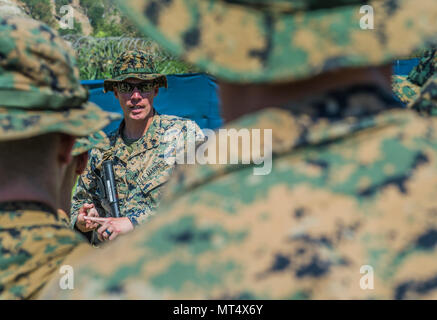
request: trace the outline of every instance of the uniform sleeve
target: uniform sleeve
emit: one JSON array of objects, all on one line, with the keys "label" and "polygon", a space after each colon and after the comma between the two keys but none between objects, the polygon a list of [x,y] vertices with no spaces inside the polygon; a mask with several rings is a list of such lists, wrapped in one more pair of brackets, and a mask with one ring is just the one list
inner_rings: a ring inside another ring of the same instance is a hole
[{"label": "uniform sleeve", "polygon": [[133,226],[135,227],[146,222],[154,213],[160,203],[164,186],[159,186],[149,192],[148,196],[145,197],[141,194],[128,202],[129,209],[127,211],[126,217],[130,220]]},{"label": "uniform sleeve", "polygon": [[197,147],[204,142],[205,142],[206,138],[204,133],[200,127],[193,121],[191,121],[193,124],[195,131],[196,147]]}]

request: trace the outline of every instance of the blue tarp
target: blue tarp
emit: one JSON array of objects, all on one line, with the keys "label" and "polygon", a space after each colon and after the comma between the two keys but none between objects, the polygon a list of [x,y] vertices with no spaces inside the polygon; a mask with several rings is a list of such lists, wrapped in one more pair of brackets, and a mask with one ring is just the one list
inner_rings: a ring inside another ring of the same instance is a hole
[{"label": "blue tarp", "polygon": [[397,75],[408,75],[413,68],[419,63],[419,59],[417,58],[413,58],[415,59],[403,60],[396,60],[393,64],[393,73]]},{"label": "blue tarp", "polygon": [[[167,76],[168,82],[168,89],[164,88],[160,88],[158,95],[154,101],[154,106],[159,113],[179,116],[193,120],[202,128],[209,128],[214,129],[220,127],[223,121],[220,115],[217,91],[217,84],[213,78],[205,74],[197,73],[198,74],[176,75],[171,75]],[[105,110],[122,114],[118,101],[112,92],[103,93],[103,80],[87,80],[81,82],[90,90],[90,100],[98,105]],[[117,121],[108,126],[103,130],[107,133],[117,128],[120,121]]]},{"label": "blue tarp", "polygon": [[[168,75],[168,89],[160,88],[159,94],[155,100],[154,105],[157,111],[163,114],[176,115],[194,120],[202,128],[208,128],[215,129],[224,124],[220,114],[219,102],[217,92],[217,83],[212,77],[202,73],[194,74]],[[122,114],[118,101],[111,92],[103,94],[103,80],[87,80],[82,82],[90,91],[90,100],[106,110]],[[393,72],[398,75],[406,75],[410,72],[412,68],[418,64],[419,59],[412,59],[408,60],[398,60],[393,63]],[[111,124],[103,130],[108,133],[118,127],[119,121]]]}]

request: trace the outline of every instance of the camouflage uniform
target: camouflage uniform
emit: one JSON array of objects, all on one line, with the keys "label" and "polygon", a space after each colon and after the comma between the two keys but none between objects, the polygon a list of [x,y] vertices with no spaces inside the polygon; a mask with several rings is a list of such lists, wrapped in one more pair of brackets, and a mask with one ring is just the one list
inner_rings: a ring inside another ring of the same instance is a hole
[{"label": "camouflage uniform", "polygon": [[437,111],[433,110],[434,106],[431,107],[432,101],[428,101],[422,96],[419,102],[415,102],[419,95],[425,83],[434,75],[437,62],[437,56],[436,54],[437,50],[433,48],[433,49],[426,50],[424,54],[420,60],[418,65],[410,72],[408,76],[401,76],[395,75],[392,82],[393,90],[400,100],[404,103],[408,105],[408,107],[414,109],[424,115],[433,115],[437,113]]},{"label": "camouflage uniform", "polygon": [[82,236],[77,233],[71,231],[63,221],[66,217],[56,213],[52,208],[41,203],[23,202],[16,202],[0,203],[0,242],[1,246],[0,263],[0,299],[25,299],[34,298],[46,283],[59,269],[65,257],[69,255],[76,247],[86,245]]},{"label": "camouflage uniform", "polygon": [[[183,166],[176,170],[158,215],[145,225],[95,255],[87,254],[80,259],[68,261],[79,270],[74,291],[60,293],[56,285],[48,286],[44,298],[226,299],[231,298],[291,299],[364,298],[386,299],[403,298],[437,298],[435,279],[437,272],[437,206],[435,200],[437,185],[437,119],[420,117],[416,112],[402,108],[389,91],[369,84],[349,86],[306,97],[278,108],[252,112],[226,125],[230,128],[272,129],[273,168],[269,175],[253,176],[253,165],[211,165]],[[291,80],[349,66],[381,64],[398,55],[405,55],[417,45],[435,38],[437,8],[433,1],[368,1],[374,7],[376,32],[359,30],[359,1],[307,1],[294,2],[240,1],[177,1],[165,2],[133,1],[120,2],[125,12],[147,33],[176,54],[184,51],[184,57],[227,80],[245,82],[266,80]],[[368,265],[373,268],[374,290],[361,290],[360,283]],[[117,255],[123,256],[123,261],[104,262]],[[429,24],[416,23],[418,15]],[[264,38],[270,41],[262,52]]]},{"label": "camouflage uniform", "polygon": [[89,163],[85,171],[80,177],[73,197],[71,223],[74,228],[77,218],[79,209],[85,203],[93,203],[101,216],[107,216],[99,194],[96,173],[100,171],[103,160],[112,159],[119,198],[120,214],[123,218],[127,216],[134,226],[144,222],[159,204],[165,183],[169,180],[175,165],[167,161],[169,157],[174,156],[178,149],[177,139],[165,139],[170,133],[181,134],[184,140],[192,138],[199,142],[203,141],[204,137],[202,132],[195,122],[175,116],[155,114],[152,122],[145,135],[128,147],[122,139],[123,121],[119,129],[109,134],[109,145],[102,148],[96,148],[91,151]]},{"label": "camouflage uniform", "polygon": [[[177,138],[173,140],[172,135],[186,141],[190,138],[194,144],[203,142],[204,136],[202,131],[194,121],[174,116],[155,114],[151,124],[144,136],[129,145],[124,142],[122,135],[125,123],[121,123],[120,127],[109,135],[109,145],[105,148],[95,149],[91,152],[90,159],[86,170],[81,176],[73,198],[71,222],[73,229],[75,226],[79,210],[85,203],[93,203],[101,216],[105,217],[110,208],[104,208],[99,194],[96,176],[100,171],[103,160],[111,159],[113,162],[118,194],[121,217],[128,217],[134,227],[144,222],[159,204],[164,185],[168,180],[175,165],[166,159],[174,156],[181,146]],[[158,87],[167,87],[167,80],[165,76],[156,72],[151,56],[142,51],[128,51],[123,53],[117,58],[112,71],[112,78],[104,81],[104,92],[113,91],[113,85],[129,78],[134,78],[147,81]],[[96,236],[93,241],[98,242]]]},{"label": "camouflage uniform", "polygon": [[414,84],[419,86],[423,86],[428,79],[434,75],[436,71],[437,57],[436,52],[437,54],[437,48],[431,48],[426,50],[419,62],[417,66],[413,68],[413,69],[409,74],[407,80]]},{"label": "camouflage uniform", "polygon": [[[79,83],[79,71],[75,64],[75,58],[72,49],[54,31],[44,24],[31,19],[21,18],[0,19],[0,142],[5,143],[53,132],[60,132],[75,136],[85,136],[109,124],[117,115],[104,112],[94,104],[87,102],[88,93]],[[21,201],[18,197],[17,201],[0,202],[0,299],[13,299],[34,298],[48,280],[58,269],[65,257],[78,247],[87,245],[85,239],[68,228],[54,208],[40,202]]]}]

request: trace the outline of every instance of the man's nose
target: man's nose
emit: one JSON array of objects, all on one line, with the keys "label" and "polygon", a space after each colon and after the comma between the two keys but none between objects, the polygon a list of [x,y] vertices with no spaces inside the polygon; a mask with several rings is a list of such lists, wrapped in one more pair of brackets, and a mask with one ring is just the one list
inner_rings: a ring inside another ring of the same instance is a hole
[{"label": "man's nose", "polygon": [[136,88],[134,88],[134,90],[131,96],[132,99],[142,99],[142,97],[140,91]]}]

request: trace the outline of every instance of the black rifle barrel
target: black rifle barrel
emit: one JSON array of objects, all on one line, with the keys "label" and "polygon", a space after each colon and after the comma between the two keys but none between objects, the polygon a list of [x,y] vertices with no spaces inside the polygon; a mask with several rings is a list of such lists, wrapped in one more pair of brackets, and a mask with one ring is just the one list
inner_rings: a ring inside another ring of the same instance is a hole
[{"label": "black rifle barrel", "polygon": [[111,213],[112,217],[118,218],[120,217],[120,213],[118,199],[118,193],[116,187],[112,161],[111,160],[107,160],[102,163],[103,173],[103,180],[104,186],[106,193],[111,209]]}]

